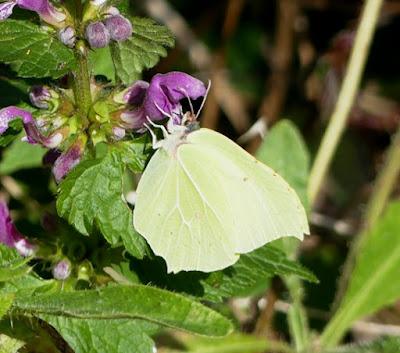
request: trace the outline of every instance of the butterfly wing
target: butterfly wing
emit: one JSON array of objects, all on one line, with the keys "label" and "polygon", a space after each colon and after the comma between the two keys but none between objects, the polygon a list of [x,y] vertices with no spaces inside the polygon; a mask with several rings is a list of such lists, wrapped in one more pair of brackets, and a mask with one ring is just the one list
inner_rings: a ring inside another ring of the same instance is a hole
[{"label": "butterfly wing", "polygon": [[148,242],[155,254],[163,257],[166,261],[169,272],[178,272],[182,270],[195,270],[209,272],[226,267],[235,262],[239,258],[235,251],[233,242],[226,238],[226,231],[222,219],[210,206],[183,168],[179,160],[167,154],[164,150],[160,148],[151,159],[138,185],[136,204],[134,214],[134,227]]},{"label": "butterfly wing", "polygon": [[151,159],[139,183],[134,216],[134,224],[137,231],[143,235],[155,253],[166,260],[169,272],[178,272],[182,270],[192,270],[208,272],[219,270],[233,264],[238,258],[238,254],[248,252],[261,246],[268,242],[283,236],[294,236],[302,239],[304,233],[309,232],[305,212],[296,194],[283,179],[223,135],[208,129],[201,129],[188,135],[186,144],[179,146],[175,157],[160,149]]},{"label": "butterfly wing", "polygon": [[[235,242],[235,249],[237,253],[247,253],[273,240],[286,236],[292,236],[303,240],[303,235],[310,233],[305,210],[294,190],[273,170],[257,160],[235,143],[221,134],[211,130],[202,128],[190,134],[187,139],[189,143],[184,145],[179,150],[180,158],[185,169],[192,171],[193,178],[199,189],[205,194],[209,191],[209,182],[216,182],[219,186],[218,196],[226,199],[226,205],[223,213],[232,218],[224,220],[233,225],[230,233],[225,235]],[[209,179],[202,176],[201,170],[209,170]],[[215,199],[211,204],[219,205]],[[212,194],[204,197],[214,197]]]}]

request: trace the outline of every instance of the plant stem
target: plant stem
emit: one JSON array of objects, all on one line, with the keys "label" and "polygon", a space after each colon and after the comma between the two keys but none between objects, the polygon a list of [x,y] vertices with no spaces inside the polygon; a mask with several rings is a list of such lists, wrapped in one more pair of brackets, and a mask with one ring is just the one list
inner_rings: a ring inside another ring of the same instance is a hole
[{"label": "plant stem", "polygon": [[353,269],[357,254],[359,254],[363,246],[368,239],[369,234],[372,234],[367,231],[374,226],[382,213],[385,207],[398,178],[400,171],[400,127],[393,138],[391,145],[388,150],[386,160],[384,165],[376,180],[375,185],[364,216],[364,222],[360,232],[353,242],[343,268],[342,275],[339,281],[337,294],[336,295],[335,302],[337,305],[343,295]]},{"label": "plant stem", "polygon": [[[393,138],[387,154],[385,163],[377,178],[370,200],[369,200],[364,218],[364,228],[368,229],[374,225],[378,219],[385,207],[389,198],[398,178],[400,170],[400,127]],[[367,234],[366,232],[362,234]]]},{"label": "plant stem", "polygon": [[285,278],[285,282],[287,286],[291,296],[292,304],[287,314],[287,318],[290,332],[292,337],[296,352],[306,352],[310,344],[310,339],[308,319],[306,313],[302,304],[303,298],[303,288],[301,280],[294,276],[289,276]]},{"label": "plant stem", "polygon": [[326,131],[324,135],[311,171],[309,185],[308,194],[310,205],[314,204],[317,196],[327,172],[341,137],[344,131],[349,113],[353,105],[355,97],[357,93],[366,62],[373,34],[376,26],[383,0],[367,0],[361,17],[361,21],[359,25],[347,70],[339,95],[338,100]]},{"label": "plant stem", "polygon": [[[75,51],[75,56],[77,63],[77,68],[73,75],[73,88],[76,106],[81,119],[87,119],[88,114],[92,103],[92,99],[90,85],[90,74],[88,64],[88,50],[84,42],[85,41],[80,41],[76,44]],[[74,8],[75,12],[74,16],[75,22],[75,28],[79,37],[83,37],[84,30],[82,25],[83,9],[82,0],[74,0]]]},{"label": "plant stem", "polygon": [[77,68],[73,75],[73,88],[76,106],[77,106],[79,114],[82,119],[86,119],[88,115],[90,108],[92,104],[92,99],[90,87],[90,76],[88,66],[87,49],[83,43],[78,43],[75,55],[77,62],[78,67]]}]

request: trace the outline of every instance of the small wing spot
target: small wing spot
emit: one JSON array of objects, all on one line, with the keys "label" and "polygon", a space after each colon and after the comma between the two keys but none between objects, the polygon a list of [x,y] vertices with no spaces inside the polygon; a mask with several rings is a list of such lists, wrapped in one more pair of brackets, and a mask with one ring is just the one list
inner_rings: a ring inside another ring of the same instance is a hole
[{"label": "small wing spot", "polygon": [[243,180],[243,182],[246,182],[249,178],[248,177],[244,177]]}]

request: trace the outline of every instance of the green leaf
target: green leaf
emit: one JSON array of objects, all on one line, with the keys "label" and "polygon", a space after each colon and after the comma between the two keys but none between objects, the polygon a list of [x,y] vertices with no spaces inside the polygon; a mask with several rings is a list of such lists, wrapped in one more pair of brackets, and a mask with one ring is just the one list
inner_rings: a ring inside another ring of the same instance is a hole
[{"label": "green leaf", "polygon": [[224,336],[232,331],[232,324],[226,318],[201,304],[180,295],[153,287],[141,285],[134,285],[130,286],[116,285],[97,290],[92,290],[73,292],[62,292],[58,294],[29,296],[15,298],[14,307],[35,314],[45,314],[90,319],[140,319],[166,326],[204,335],[215,336]]},{"label": "green leaf", "polygon": [[321,341],[325,346],[330,347],[336,344],[341,338],[354,321],[373,313],[384,307],[394,303],[400,296],[400,283],[399,279],[400,257],[400,240],[399,236],[400,226],[400,202],[393,202],[388,207],[385,213],[377,223],[369,232],[367,239],[356,260],[355,267],[350,279],[348,289],[338,310],[324,332]]},{"label": "green leaf", "polygon": [[164,26],[155,24],[151,19],[132,17],[131,20],[133,27],[133,34],[131,38],[122,42],[116,42],[111,45],[113,59],[117,75],[124,84],[129,85],[140,77],[141,72],[146,69],[149,69],[156,65],[160,57],[165,57],[167,53],[166,47],[174,47],[174,38],[170,31]]},{"label": "green leaf", "polygon": [[74,69],[76,63],[73,51],[65,46],[58,40],[57,36],[37,25],[27,21],[9,20],[0,22],[0,61],[11,65],[11,68],[17,72],[20,77],[34,77],[38,78],[45,77],[59,78]]},{"label": "green leaf", "polygon": [[266,245],[250,253],[242,255],[236,264],[222,271],[222,279],[212,284],[213,280],[212,277],[203,282],[208,293],[223,297],[244,296],[251,294],[253,289],[261,282],[276,275],[284,276],[285,275],[296,275],[303,279],[316,283],[318,282],[317,278],[309,271],[296,262],[287,259],[286,254],[273,246]]},{"label": "green leaf", "polygon": [[[166,269],[165,262],[159,258],[151,260],[147,258],[142,261],[132,261],[132,267],[142,283],[155,284],[160,287],[175,291],[186,293],[203,300],[219,302],[224,298],[245,296],[253,294],[254,290],[262,284],[267,283],[268,279],[276,275],[282,275],[292,274],[313,282],[317,282],[316,277],[309,271],[296,262],[288,260],[286,254],[270,245],[266,245],[250,253],[241,255],[237,263],[226,269],[209,274],[198,272],[183,272],[176,274],[167,274]],[[128,278],[132,277],[126,268],[124,269],[118,269],[124,277]]]},{"label": "green leaf", "polygon": [[22,130],[23,128],[23,123],[21,119],[16,119],[9,122],[8,129],[1,135],[0,136],[0,147],[5,147],[9,145],[12,141],[16,139]]},{"label": "green leaf", "polygon": [[290,120],[282,120],[275,125],[267,134],[262,144],[256,154],[258,159],[273,169],[279,174],[292,186],[299,196],[304,206],[307,205],[307,188],[309,172],[310,158],[304,141],[297,127]]},{"label": "green leaf", "polygon": [[0,334],[0,353],[17,353],[21,347],[22,348],[24,346],[24,342],[21,341],[10,337],[3,334]]},{"label": "green leaf", "polygon": [[2,318],[8,311],[12,305],[15,296],[11,293],[3,294],[0,293],[0,321]]},{"label": "green leaf", "polygon": [[91,50],[89,54],[89,60],[93,74],[96,75],[100,75],[104,76],[113,83],[115,83],[115,69],[112,58],[110,48],[108,47],[99,49]]},{"label": "green leaf", "polygon": [[86,353],[90,352],[97,353],[124,353],[132,351],[134,346],[134,353],[153,353],[154,341],[148,336],[155,333],[159,326],[142,320],[130,320],[126,319],[114,320],[99,320],[89,319],[87,320],[48,315],[41,315],[40,318],[46,321],[55,328],[72,349],[76,353]]},{"label": "green leaf", "polygon": [[123,163],[127,165],[130,170],[135,173],[141,173],[144,169],[149,156],[153,148],[149,148],[147,136],[142,137],[128,141],[120,142],[116,147]]},{"label": "green leaf", "polygon": [[400,337],[388,337],[386,338],[380,339],[376,341],[360,344],[355,344],[346,346],[323,352],[324,353],[396,353],[400,352]]},{"label": "green leaf", "polygon": [[15,249],[12,249],[0,244],[0,282],[4,282],[24,276],[30,272],[30,267],[26,266],[27,259],[22,258],[16,251]]},{"label": "green leaf", "polygon": [[18,138],[15,140],[3,154],[3,157],[0,163],[0,173],[4,175],[10,174],[23,169],[27,169],[32,168],[41,167],[43,163],[42,162],[43,157],[47,150],[38,145],[32,145]]},{"label": "green leaf", "polygon": [[266,352],[269,347],[269,345],[266,339],[244,334],[233,334],[223,338],[213,338],[183,335],[183,337],[179,337],[179,342],[187,349],[183,350],[166,350],[166,353],[177,353],[181,352],[196,353],[261,353]]},{"label": "green leaf", "polygon": [[118,245],[122,241],[129,252],[136,257],[142,258],[146,252],[147,247],[145,241],[133,228],[133,217],[132,212],[122,198],[123,187],[122,183],[124,170],[122,163],[116,154],[110,152],[100,159],[84,161],[75,168],[59,186],[59,196],[57,200],[57,209],[60,216],[64,218],[80,232],[85,235],[89,235],[93,230],[94,224],[98,227],[105,238],[111,245]]}]

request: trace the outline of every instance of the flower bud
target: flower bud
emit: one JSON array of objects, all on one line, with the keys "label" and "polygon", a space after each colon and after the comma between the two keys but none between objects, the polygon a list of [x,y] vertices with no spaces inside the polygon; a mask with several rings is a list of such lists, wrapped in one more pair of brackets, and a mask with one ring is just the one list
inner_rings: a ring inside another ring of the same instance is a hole
[{"label": "flower bud", "polygon": [[71,264],[69,260],[67,259],[63,259],[55,265],[52,271],[53,275],[54,278],[58,280],[65,280],[70,276],[71,272]]},{"label": "flower bud", "polygon": [[44,86],[33,86],[29,94],[29,97],[32,104],[34,106],[41,109],[46,109],[50,108],[48,103],[51,99],[52,97],[50,92],[49,89]]},{"label": "flower bud", "polygon": [[75,30],[73,27],[69,26],[60,30],[58,33],[59,38],[62,43],[67,46],[71,48],[73,48],[75,44],[76,39]]},{"label": "flower bud", "polygon": [[111,16],[105,19],[105,25],[109,32],[112,39],[116,41],[123,41],[131,37],[133,31],[131,22],[126,18],[120,15],[114,15],[116,16]]},{"label": "flower bud", "polygon": [[88,25],[86,29],[86,38],[88,41],[91,48],[101,48],[105,47],[109,44],[110,40],[110,34],[108,30],[105,25],[101,22],[93,22]]},{"label": "flower bud", "polygon": [[114,139],[118,141],[124,138],[126,133],[125,129],[117,126],[112,128]]}]

